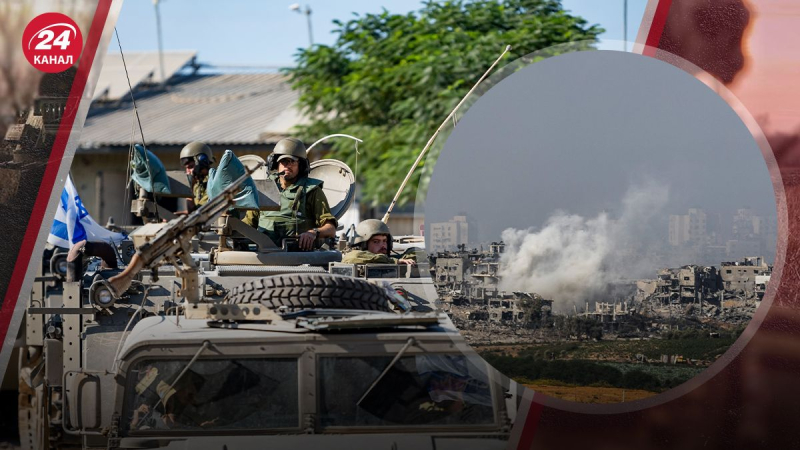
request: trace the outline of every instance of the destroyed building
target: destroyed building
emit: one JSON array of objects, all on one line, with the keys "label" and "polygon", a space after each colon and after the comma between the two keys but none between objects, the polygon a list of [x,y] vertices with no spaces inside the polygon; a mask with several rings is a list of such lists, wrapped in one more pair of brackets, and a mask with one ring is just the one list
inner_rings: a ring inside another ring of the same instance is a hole
[{"label": "destroyed building", "polygon": [[619,325],[627,320],[631,314],[635,313],[635,308],[632,308],[626,301],[602,302],[594,302],[594,310],[590,310],[589,302],[586,302],[585,311],[579,316],[592,319],[603,324],[606,330],[616,331]]},{"label": "destroyed building", "polygon": [[[528,342],[532,339],[544,341],[580,335],[602,337],[605,333],[620,338],[639,338],[692,326],[713,330],[719,327],[739,326],[748,323],[766,290],[772,270],[763,257],[748,257],[736,262],[724,262],[717,266],[689,265],[658,270],[655,279],[621,280],[608,284],[603,292],[596,292],[564,314],[554,314],[553,309],[554,301],[530,292],[507,292],[502,290],[501,260],[504,249],[504,242],[490,244],[487,250],[467,250],[465,245],[459,245],[457,251],[440,252],[431,256],[432,269],[441,309],[447,312],[471,344]],[[577,334],[572,328],[585,330]]]},{"label": "destroyed building", "polygon": [[688,303],[706,299],[712,299],[720,295],[741,295],[748,299],[764,293],[772,269],[765,261],[763,257],[746,257],[739,261],[733,262],[722,262],[719,269],[713,266],[707,266],[689,265],[678,268],[668,268],[659,270],[657,280],[641,280],[637,282],[640,297],[655,299],[662,303]]},{"label": "destroyed building", "polygon": [[712,266],[687,265],[679,268],[668,268],[659,270],[655,288],[654,297],[662,303],[673,303],[692,302],[715,294],[720,288],[719,274],[716,268]]},{"label": "destroyed building", "polygon": [[[768,275],[771,271],[770,267],[765,261],[763,257],[746,257],[741,260],[734,262],[722,262],[720,269],[720,277],[723,287],[726,291],[744,294],[747,297],[752,297],[756,295],[756,277]],[[766,282],[762,277],[761,281]]]},{"label": "destroyed building", "polygon": [[553,301],[542,298],[534,293],[522,292],[507,292],[500,290],[499,259],[504,250],[504,243],[492,242],[487,250],[467,250],[465,245],[458,245],[458,251],[450,252],[439,252],[432,257],[434,277],[442,307],[451,314],[454,321],[463,328],[469,322],[481,322],[507,326],[538,326],[551,315]]}]

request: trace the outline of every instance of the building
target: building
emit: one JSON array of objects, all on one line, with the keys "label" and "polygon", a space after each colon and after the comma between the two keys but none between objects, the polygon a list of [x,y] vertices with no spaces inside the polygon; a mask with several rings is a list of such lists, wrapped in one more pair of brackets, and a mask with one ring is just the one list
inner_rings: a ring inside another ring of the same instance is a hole
[{"label": "building", "polygon": [[505,249],[505,245],[503,241],[499,241],[501,242],[491,242],[489,246],[489,254],[495,257],[498,258],[503,254]]},{"label": "building", "polygon": [[707,218],[706,213],[701,209],[691,207],[686,215],[670,215],[669,220],[669,243],[673,246],[680,246],[688,244],[704,244],[707,240]]},{"label": "building", "polygon": [[119,225],[129,219],[128,190],[127,169],[130,149],[134,143],[143,143],[160,159],[167,170],[180,170],[179,153],[183,146],[192,141],[202,141],[209,145],[218,159],[226,149],[231,149],[238,156],[253,154],[266,158],[278,140],[291,135],[291,129],[307,121],[296,107],[298,93],[292,90],[284,75],[277,73],[229,73],[203,74],[196,63],[194,52],[165,52],[165,80],[155,77],[158,72],[158,52],[130,52],[126,55],[138,114],[138,120],[118,54],[109,54],[102,70],[71,170],[76,186],[89,213],[103,223],[111,215]]},{"label": "building", "polygon": [[733,218],[733,238],[740,240],[752,239],[756,236],[763,234],[764,230],[764,219],[755,215],[751,209],[747,208],[742,208],[737,210],[737,211]]},{"label": "building", "polygon": [[435,280],[437,284],[450,285],[454,287],[460,286],[465,280],[465,275],[471,266],[470,260],[465,256],[446,256],[437,258],[434,271],[435,275]]},{"label": "building", "polygon": [[431,223],[430,239],[431,251],[444,251],[454,249],[461,245],[466,245],[471,242],[470,235],[470,227],[466,216],[459,215],[447,222]]},{"label": "building", "polygon": [[750,297],[756,294],[756,289],[759,282],[766,284],[765,278],[756,278],[761,276],[770,275],[771,269],[763,257],[746,257],[739,261],[721,263],[720,272],[721,281],[726,292],[742,292],[746,297]]},{"label": "building", "polygon": [[737,258],[743,255],[762,254],[774,259],[777,237],[777,220],[776,216],[766,217],[757,216],[750,208],[740,208],[733,217],[732,232],[732,238],[725,243],[728,258]]},{"label": "building", "polygon": [[[689,265],[678,268],[667,268],[659,270],[654,289],[655,298],[659,299],[662,303],[684,303],[698,301],[711,296],[720,289],[719,272],[714,266],[706,266]],[[636,286],[641,290],[653,287],[645,283]]]}]

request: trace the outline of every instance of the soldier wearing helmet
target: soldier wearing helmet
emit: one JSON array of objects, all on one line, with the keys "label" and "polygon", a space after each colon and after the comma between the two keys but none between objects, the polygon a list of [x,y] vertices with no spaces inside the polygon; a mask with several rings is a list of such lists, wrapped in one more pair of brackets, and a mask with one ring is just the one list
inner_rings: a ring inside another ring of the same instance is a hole
[{"label": "soldier wearing helmet", "polygon": [[276,179],[277,187],[281,194],[279,211],[262,211],[259,220],[259,226],[278,246],[286,237],[297,237],[301,250],[311,250],[317,238],[330,238],[335,236],[336,228],[336,219],[332,214],[322,187],[323,181],[307,177],[310,169],[305,145],[297,138],[286,138],[279,141],[267,161],[268,168]]},{"label": "soldier wearing helmet", "polygon": [[191,181],[193,196],[192,202],[188,207],[190,212],[208,201],[208,195],[206,189],[209,171],[214,160],[212,151],[209,146],[201,142],[195,141],[184,146],[180,153],[180,161]]},{"label": "soldier wearing helmet", "polygon": [[398,260],[390,257],[389,255],[392,249],[392,237],[391,232],[388,226],[380,220],[374,219],[367,219],[358,224],[355,230],[355,236],[353,242],[354,248],[343,256],[342,262],[352,264],[367,264],[371,263],[382,264],[392,264],[399,263],[412,265],[416,263],[410,259],[402,258]]},{"label": "soldier wearing helmet", "polygon": [[[211,166],[215,161],[211,148],[203,142],[195,141],[184,146],[180,153],[180,160],[181,164],[185,169],[186,173],[190,180],[193,196],[191,200],[187,201],[188,205],[188,212],[191,212],[198,207],[203,205],[208,202],[207,186],[209,179],[209,173]],[[258,221],[258,211],[247,211],[242,221],[250,226],[257,227]],[[237,213],[236,216],[241,218],[241,214]]]}]

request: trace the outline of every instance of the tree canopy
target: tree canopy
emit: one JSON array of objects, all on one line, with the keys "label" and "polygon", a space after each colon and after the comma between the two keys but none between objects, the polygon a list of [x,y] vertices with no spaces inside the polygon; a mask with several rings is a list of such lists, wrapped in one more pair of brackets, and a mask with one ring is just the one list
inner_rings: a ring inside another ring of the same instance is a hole
[{"label": "tree canopy", "polygon": [[[297,53],[297,67],[287,69],[293,88],[300,92],[300,104],[311,119],[310,125],[301,127],[298,134],[305,139],[317,139],[327,134],[348,133],[364,140],[359,149],[357,177],[362,187],[362,200],[373,205],[389,202],[424,145],[440,124],[508,44],[513,47],[505,62],[557,44],[581,41],[595,42],[602,29],[566,12],[558,0],[457,0],[440,3],[426,2],[419,11],[401,15],[389,13],[358,15],[348,22],[334,21],[338,38],[332,46],[316,45]],[[333,141],[334,156],[355,168],[356,154],[352,141]],[[423,171],[418,171],[400,199],[401,204],[413,201]]]}]

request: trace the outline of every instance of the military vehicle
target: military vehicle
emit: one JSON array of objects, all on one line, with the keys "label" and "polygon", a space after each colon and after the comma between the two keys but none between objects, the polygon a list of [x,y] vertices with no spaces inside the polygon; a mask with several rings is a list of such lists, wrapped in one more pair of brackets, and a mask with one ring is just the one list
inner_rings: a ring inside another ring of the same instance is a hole
[{"label": "military vehicle", "polygon": [[[108,251],[48,251],[27,304],[19,362],[20,384],[19,423],[23,449],[58,448],[306,448],[320,444],[328,448],[505,448],[520,397],[517,385],[498,374],[469,349],[447,316],[432,309],[435,291],[424,262],[414,266],[341,264],[341,254],[332,242],[310,252],[290,252],[291,241],[277,247],[227,215],[242,177],[193,213],[139,228],[108,258]],[[311,174],[325,179],[326,193],[339,218],[352,200],[352,172],[344,163],[324,161]],[[234,230],[253,240],[250,251],[233,251]],[[274,186],[259,184],[265,208],[276,207]],[[206,253],[201,246],[216,239],[219,244]]]}]

